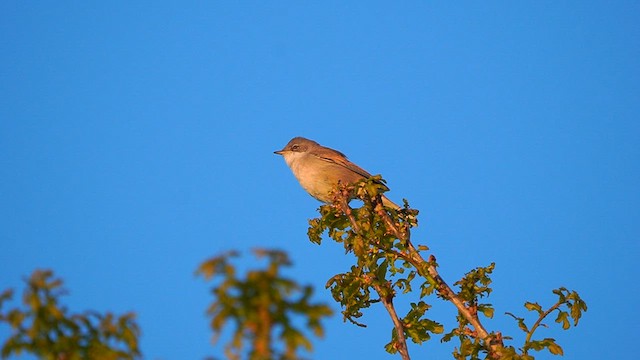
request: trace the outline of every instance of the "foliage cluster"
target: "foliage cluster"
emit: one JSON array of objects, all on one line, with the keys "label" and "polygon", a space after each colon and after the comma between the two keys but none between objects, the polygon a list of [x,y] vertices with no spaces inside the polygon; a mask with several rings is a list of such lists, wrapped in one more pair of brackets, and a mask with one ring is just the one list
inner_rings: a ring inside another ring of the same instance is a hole
[{"label": "foliage cluster", "polygon": [[[268,258],[268,263],[265,269],[249,270],[245,276],[239,277],[237,267],[230,261],[238,256],[238,252],[231,252],[214,257],[204,262],[196,272],[207,279],[216,280],[212,291],[214,299],[207,312],[211,318],[211,327],[214,332],[214,341],[220,336],[226,324],[230,322],[234,325],[233,336],[225,348],[225,353],[228,359],[277,359],[288,360],[300,358],[299,350],[304,349],[308,351],[312,350],[312,344],[305,331],[296,325],[296,320],[305,319],[306,328],[311,330],[315,336],[323,336],[323,329],[319,320],[332,314],[328,305],[312,303],[313,288],[309,286],[301,286],[296,281],[281,276],[281,268],[292,265],[288,257],[283,251],[256,249],[253,254],[258,258]],[[279,350],[276,344],[282,344],[284,348]]]},{"label": "foliage cluster", "polygon": [[[425,259],[422,254],[430,249],[423,245],[415,247],[410,238],[412,228],[417,225],[416,217],[417,211],[410,208],[406,200],[402,209],[389,209],[382,206],[381,195],[387,189],[381,177],[377,176],[352,184],[340,185],[334,194],[334,203],[320,206],[320,218],[310,220],[308,235],[312,242],[320,244],[325,233],[333,240],[343,245],[346,252],[355,255],[355,264],[346,272],[334,276],[327,283],[335,300],[341,304],[344,319],[362,327],[357,319],[362,316],[363,310],[375,303],[382,303],[389,315],[393,324],[390,341],[385,348],[390,353],[400,353],[403,359],[410,359],[406,339],[419,344],[431,339],[433,334],[442,334],[445,328],[437,321],[427,316],[427,310],[432,306],[426,301],[428,296],[434,294],[441,299],[452,303],[457,308],[457,326],[442,337],[442,341],[447,342],[457,337],[461,344],[452,351],[455,359],[533,359],[529,351],[547,349],[553,354],[562,354],[562,348],[552,339],[533,340],[534,332],[546,317],[554,311],[559,312],[556,320],[565,330],[570,327],[568,317],[577,325],[583,311],[587,309],[586,305],[577,293],[563,288],[553,290],[559,297],[558,302],[545,311],[538,303],[527,302],[524,307],[538,313],[539,317],[531,328],[526,326],[523,319],[512,315],[526,334],[525,342],[521,347],[505,346],[502,332],[490,332],[485,329],[480,314],[486,318],[492,318],[495,311],[492,304],[480,301],[491,293],[491,276],[496,264],[474,268],[454,284],[456,291],[438,274],[436,257],[432,254]],[[399,295],[414,296],[410,311],[403,317],[398,316],[393,301]],[[359,198],[364,205],[355,209],[348,206],[351,198]],[[419,293],[412,291],[414,286],[420,289]],[[562,311],[563,307],[568,308],[570,312]]]},{"label": "foliage cluster", "polygon": [[18,355],[23,352],[33,354],[42,359],[53,360],[68,360],[99,359],[110,360],[139,358],[138,339],[140,332],[133,313],[129,313],[119,316],[110,313],[102,314],[92,311],[80,313],[70,313],[67,308],[59,304],[59,298],[65,294],[62,280],[55,278],[51,270],[35,270],[26,282],[27,286],[24,291],[22,302],[25,309],[15,308],[3,311],[2,307],[13,297],[13,290],[5,290],[0,296],[0,323],[6,323],[10,325],[12,333],[2,346],[1,355],[3,359],[13,355]]}]

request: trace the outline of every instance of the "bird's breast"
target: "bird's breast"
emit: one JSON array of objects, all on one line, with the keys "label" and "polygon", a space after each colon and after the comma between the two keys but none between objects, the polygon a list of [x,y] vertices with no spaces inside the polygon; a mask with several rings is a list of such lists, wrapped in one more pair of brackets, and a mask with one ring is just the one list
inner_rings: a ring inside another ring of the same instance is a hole
[{"label": "bird's breast", "polygon": [[307,156],[295,159],[290,164],[293,173],[303,188],[311,195],[320,201],[327,202],[331,201],[329,194],[334,189],[339,181],[345,181],[341,179],[341,167],[330,162],[322,160],[312,156]]}]

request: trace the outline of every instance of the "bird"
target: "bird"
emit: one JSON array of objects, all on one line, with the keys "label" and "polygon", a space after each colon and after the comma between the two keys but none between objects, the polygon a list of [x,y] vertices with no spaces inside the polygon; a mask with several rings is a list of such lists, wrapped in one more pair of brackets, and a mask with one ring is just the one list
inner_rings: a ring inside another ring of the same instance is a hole
[{"label": "bird", "polygon": [[[371,174],[352,162],[341,152],[321,145],[315,141],[301,137],[293,137],[282,150],[274,151],[275,154],[282,155],[285,161],[303,188],[313,197],[321,202],[329,204],[333,202],[333,198],[330,193],[336,189],[338,183],[345,184],[352,184],[360,180],[371,178]],[[384,206],[396,209],[401,208],[382,194],[382,201]],[[387,190],[386,185],[380,183]]]}]

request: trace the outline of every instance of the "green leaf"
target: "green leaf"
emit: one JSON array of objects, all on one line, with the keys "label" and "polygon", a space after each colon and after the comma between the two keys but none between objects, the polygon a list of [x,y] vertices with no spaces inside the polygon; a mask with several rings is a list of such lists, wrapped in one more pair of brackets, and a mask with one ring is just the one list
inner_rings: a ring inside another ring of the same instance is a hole
[{"label": "green leaf", "polygon": [[575,300],[571,307],[570,312],[571,310],[571,317],[572,317],[574,321],[574,325],[575,327],[578,323],[583,311],[587,311],[587,306],[585,302],[580,298],[576,292],[572,292],[572,296]]},{"label": "green leaf", "polygon": [[494,314],[494,308],[490,305],[488,304],[478,305],[478,310],[484,314],[487,318],[493,318]]},{"label": "green leaf", "polygon": [[524,306],[527,310],[531,311],[535,311],[534,310],[540,314],[541,314],[545,311],[543,311],[541,306],[537,303],[525,302]]},{"label": "green leaf", "polygon": [[570,328],[570,324],[569,319],[568,320],[569,315],[567,312],[563,311],[558,311],[558,315],[555,321],[557,323],[562,323],[562,327],[565,331],[566,330]]},{"label": "green leaf", "polygon": [[564,355],[562,347],[555,343],[555,341],[551,341],[551,342],[547,347],[550,352],[555,355]]},{"label": "green leaf", "polygon": [[376,274],[377,279],[384,279],[386,278],[387,270],[389,263],[386,259],[377,267]]}]

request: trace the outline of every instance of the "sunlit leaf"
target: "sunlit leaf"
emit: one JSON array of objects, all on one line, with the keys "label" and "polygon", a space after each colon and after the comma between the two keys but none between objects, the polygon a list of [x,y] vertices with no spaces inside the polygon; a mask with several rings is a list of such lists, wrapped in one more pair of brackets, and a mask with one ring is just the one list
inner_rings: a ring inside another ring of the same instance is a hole
[{"label": "sunlit leaf", "polygon": [[541,306],[537,303],[526,302],[524,305],[527,310],[531,311],[535,311],[539,313],[542,313],[543,311]]},{"label": "sunlit leaf", "polygon": [[570,328],[570,323],[568,319],[568,313],[563,311],[558,311],[558,315],[555,321],[557,323],[562,323],[562,327],[565,331],[566,330]]}]

